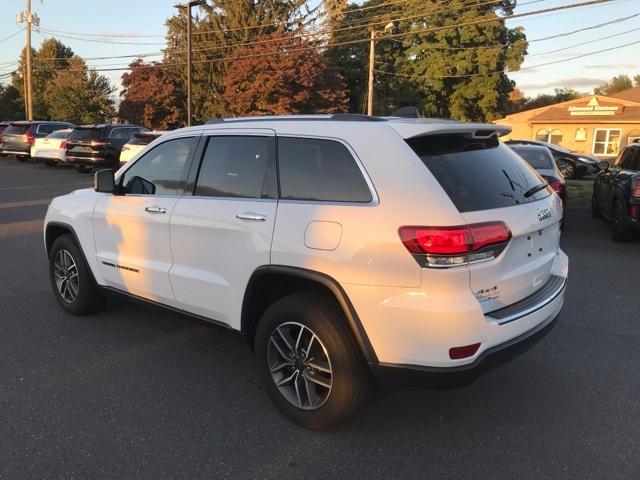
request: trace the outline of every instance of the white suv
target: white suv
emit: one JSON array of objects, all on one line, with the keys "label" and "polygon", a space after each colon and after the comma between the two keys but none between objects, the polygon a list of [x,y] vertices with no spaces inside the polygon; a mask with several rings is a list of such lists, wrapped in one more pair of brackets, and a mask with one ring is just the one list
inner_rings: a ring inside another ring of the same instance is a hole
[{"label": "white suv", "polygon": [[255,350],[261,379],[274,402],[289,417],[309,428],[324,428],[353,414],[367,398],[372,371],[388,367],[447,372],[476,367],[487,355],[537,333],[553,322],[562,308],[569,261],[559,247],[562,207],[560,199],[523,160],[497,139],[509,130],[503,126],[431,120],[334,115],[217,120],[206,125],[175,130],[152,142],[146,152],[114,174],[109,169],[96,173],[95,187],[53,199],[46,216],[44,235],[53,289],[61,306],[72,314],[87,314],[102,306],[106,291],[125,293],[241,332]]}]

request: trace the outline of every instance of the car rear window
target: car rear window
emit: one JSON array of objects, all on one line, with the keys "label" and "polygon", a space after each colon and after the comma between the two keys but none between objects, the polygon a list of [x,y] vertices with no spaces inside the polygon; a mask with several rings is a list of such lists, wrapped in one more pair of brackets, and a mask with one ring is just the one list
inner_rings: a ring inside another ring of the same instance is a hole
[{"label": "car rear window", "polygon": [[64,129],[62,130],[58,130],[46,136],[48,137],[45,138],[57,139],[61,138],[65,138],[70,134],[69,130]]},{"label": "car rear window", "polygon": [[522,159],[494,136],[487,139],[476,139],[460,135],[433,135],[408,139],[407,142],[440,184],[460,212],[465,212],[507,207],[539,200],[551,194],[548,187],[528,197],[523,194],[543,182],[540,176]]},{"label": "car rear window", "polygon": [[157,138],[158,138],[159,135],[147,134],[135,134],[128,143],[130,145],[147,145]]},{"label": "car rear window", "polygon": [[540,148],[523,148],[513,147],[511,148],[535,169],[554,169],[554,161],[551,153],[544,149]]},{"label": "car rear window", "polygon": [[30,125],[15,125],[11,124],[5,131],[4,134],[8,134],[21,135],[26,134],[30,127]]},{"label": "car rear window", "polygon": [[99,139],[103,136],[102,135],[103,129],[99,128],[88,128],[78,127],[80,128],[75,128],[68,138],[69,141],[89,141]]}]

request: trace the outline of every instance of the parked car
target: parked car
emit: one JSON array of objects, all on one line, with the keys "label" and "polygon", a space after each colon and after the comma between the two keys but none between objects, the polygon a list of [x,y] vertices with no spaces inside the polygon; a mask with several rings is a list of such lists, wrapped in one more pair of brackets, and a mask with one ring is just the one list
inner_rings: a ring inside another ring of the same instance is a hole
[{"label": "parked car", "polygon": [[4,122],[0,122],[0,157],[6,156],[2,153],[2,142],[4,130],[10,125],[10,123],[6,121],[2,121]]},{"label": "parked car", "polygon": [[551,152],[561,172],[565,178],[579,178],[585,175],[594,174],[600,171],[599,166],[600,160],[593,156],[585,154],[574,152],[561,146],[547,142],[534,140],[508,140],[506,143],[510,145],[537,145],[547,147]]},{"label": "parked car", "polygon": [[548,183],[551,187],[560,197],[563,201],[563,205],[566,210],[567,200],[567,194],[565,180],[550,151],[547,147],[532,145],[525,145],[513,144],[509,146],[537,171]]},{"label": "parked car", "polygon": [[143,131],[135,134],[128,143],[125,144],[122,148],[120,156],[120,165],[128,162],[137,154],[145,148],[148,144],[165,133],[165,131]]},{"label": "parked car", "polygon": [[99,124],[97,125],[85,125],[75,128],[68,138],[66,145],[66,155],[67,163],[71,163],[80,171],[85,172],[90,171],[98,167],[112,168],[117,169],[119,165],[121,149],[136,133],[148,130],[141,126],[117,124]]},{"label": "parked car", "polygon": [[640,143],[634,142],[624,148],[610,167],[607,162],[602,162],[603,171],[598,174],[594,182],[592,202],[592,212],[594,217],[602,216],[609,220],[611,225],[611,236],[614,241],[627,241],[631,239],[634,232],[640,232]]},{"label": "parked car", "polygon": [[49,121],[16,121],[10,123],[3,133],[2,153],[13,155],[20,161],[24,161],[30,158],[31,154],[31,149],[36,139],[45,137],[51,133],[63,129],[74,128],[73,124],[65,122]]},{"label": "parked car", "polygon": [[548,332],[562,307],[569,263],[559,244],[562,201],[523,160],[497,138],[510,128],[497,125],[339,114],[331,116],[274,117],[227,120],[171,131],[117,173],[106,169],[95,173],[94,187],[53,199],[45,217],[44,236],[52,288],[60,306],[69,313],[83,315],[101,308],[106,291],[127,295],[241,332],[255,351],[261,382],[276,405],[293,420],[309,428],[324,429],[352,415],[366,401],[372,373],[412,370],[447,373],[475,369],[489,356],[504,348],[528,345],[521,340]]},{"label": "parked car", "polygon": [[31,149],[31,157],[37,161],[41,161],[48,166],[55,166],[66,161],[65,150],[67,138],[73,130],[69,128],[56,131],[50,134],[45,137],[36,139]]}]

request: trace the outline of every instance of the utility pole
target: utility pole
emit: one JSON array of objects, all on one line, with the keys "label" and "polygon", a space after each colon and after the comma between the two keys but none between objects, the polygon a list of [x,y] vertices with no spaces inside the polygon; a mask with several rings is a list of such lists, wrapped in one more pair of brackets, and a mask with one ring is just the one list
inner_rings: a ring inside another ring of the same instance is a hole
[{"label": "utility pole", "polygon": [[24,83],[26,116],[28,120],[33,120],[32,95],[32,69],[31,46],[31,31],[32,25],[39,26],[39,19],[37,15],[31,12],[31,0],[26,0],[26,8],[25,12],[18,12],[17,19],[18,23],[26,23],[26,45],[25,60],[26,66],[23,79]]},{"label": "utility pole", "polygon": [[376,34],[380,33],[384,34],[388,32],[393,33],[397,27],[395,22],[391,21],[385,26],[383,31],[377,32],[372,29],[370,33],[370,45],[369,60],[368,83],[367,108],[367,115],[372,116],[373,114],[374,79],[375,50]]},{"label": "utility pole", "polygon": [[372,116],[373,114],[373,94],[374,90],[373,86],[374,76],[375,50],[375,40],[376,32],[372,29],[370,33],[370,44],[369,61],[368,84],[367,107],[367,115]]},{"label": "utility pole", "polygon": [[192,43],[191,32],[192,22],[191,7],[206,4],[206,0],[190,0],[185,3],[176,5],[175,8],[185,8],[187,12],[187,27],[186,31],[187,37],[187,126],[191,126],[192,122]]}]

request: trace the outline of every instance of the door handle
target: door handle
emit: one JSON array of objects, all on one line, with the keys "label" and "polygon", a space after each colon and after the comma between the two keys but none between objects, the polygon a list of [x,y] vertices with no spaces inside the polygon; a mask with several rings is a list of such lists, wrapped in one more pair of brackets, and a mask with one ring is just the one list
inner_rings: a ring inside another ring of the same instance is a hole
[{"label": "door handle", "polygon": [[250,212],[246,212],[242,213],[236,214],[236,218],[242,220],[262,222],[266,221],[267,219],[266,215],[258,214]]},{"label": "door handle", "polygon": [[151,206],[150,207],[146,207],[145,210],[146,212],[156,214],[164,214],[166,213],[166,209],[161,207]]}]

